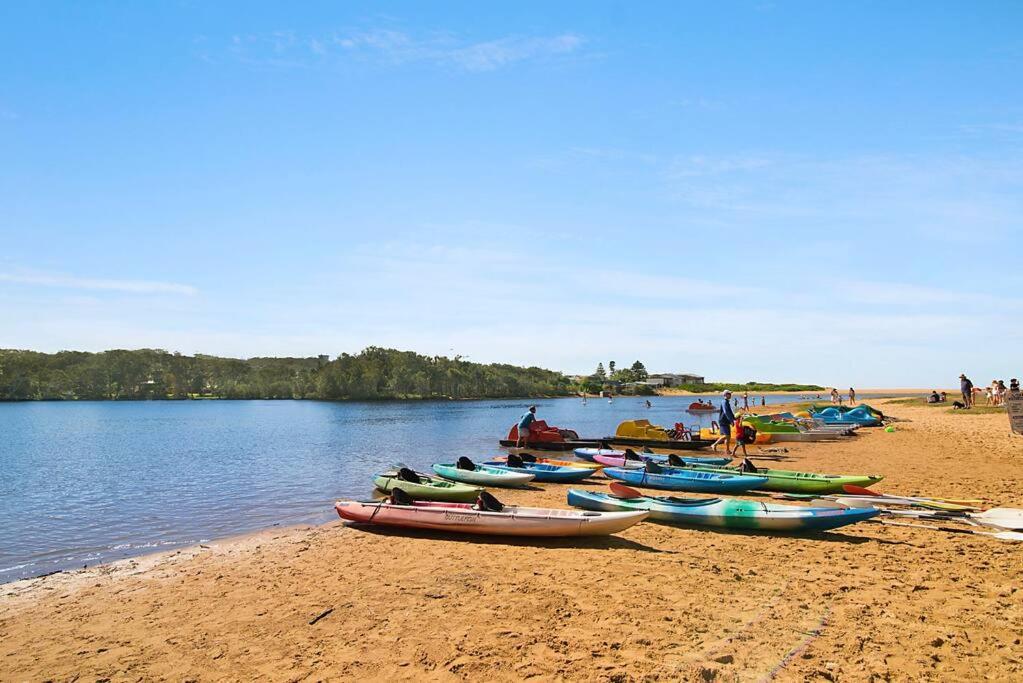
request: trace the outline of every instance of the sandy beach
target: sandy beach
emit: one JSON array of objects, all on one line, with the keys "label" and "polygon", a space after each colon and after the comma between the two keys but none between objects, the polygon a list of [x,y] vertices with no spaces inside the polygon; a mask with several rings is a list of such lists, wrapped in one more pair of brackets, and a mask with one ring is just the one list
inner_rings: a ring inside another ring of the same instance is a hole
[{"label": "sandy beach", "polygon": [[[1023,609],[1019,593],[1023,559],[1020,546],[982,537],[866,523],[807,538],[699,530],[644,523],[611,538],[557,541],[493,540],[371,530],[332,523],[325,526],[277,529],[198,547],[0,586],[0,680],[312,680],[352,678],[379,680],[609,680],[1020,680],[1023,676]],[[837,473],[881,473],[887,477],[877,488],[890,492],[984,498],[1003,506],[1023,507],[1023,438],[1011,437],[1004,414],[963,414],[881,401],[878,406],[902,420],[894,434],[875,429],[842,443],[792,444],[774,461],[779,467]],[[541,490],[497,493],[506,502],[565,507],[565,486],[547,485]],[[603,488],[600,478],[586,488]]]}]

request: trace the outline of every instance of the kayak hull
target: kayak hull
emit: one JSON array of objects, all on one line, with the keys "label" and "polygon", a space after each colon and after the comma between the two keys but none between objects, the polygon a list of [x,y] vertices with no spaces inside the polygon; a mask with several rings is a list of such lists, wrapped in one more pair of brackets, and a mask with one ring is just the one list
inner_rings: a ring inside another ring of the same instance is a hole
[{"label": "kayak hull", "polygon": [[700,439],[686,440],[662,440],[612,436],[607,438],[603,441],[618,445],[637,447],[643,447],[658,448],[674,450],[698,450],[710,447],[714,442],[711,440]]},{"label": "kayak hull", "polygon": [[[642,468],[647,460],[660,464],[668,465],[668,457],[663,455],[639,453],[640,460],[630,460],[622,456],[617,457],[602,455],[593,456],[594,462],[604,466],[621,467],[632,469]],[[693,457],[681,456],[684,463],[691,465],[720,466],[730,462],[732,458],[716,457]]]},{"label": "kayak hull", "polygon": [[[569,451],[581,447],[597,447],[601,443],[597,440],[567,440],[565,441],[543,442],[539,441],[535,442],[527,442],[526,447],[530,449],[552,451]],[[517,444],[516,440],[502,439],[498,441],[502,447],[511,448],[515,448]]]},{"label": "kayak hull", "polygon": [[[537,463],[546,464],[564,467],[569,467],[582,468],[594,471],[601,469],[602,466],[596,463],[577,460],[565,460],[546,458],[538,458]],[[497,456],[493,461],[503,465],[506,464],[507,456]]]},{"label": "kayak hull", "polygon": [[401,489],[413,498],[438,501],[459,502],[474,502],[483,488],[449,481],[420,474],[423,483],[416,483],[408,482],[397,479],[394,472],[387,472],[377,476],[374,480],[374,484],[379,491],[387,493],[395,489]]},{"label": "kayak hull", "polygon": [[[788,493],[822,494],[845,492],[844,486],[849,485],[868,487],[882,480],[882,476],[854,475],[836,475],[763,468],[758,468],[755,474],[765,478],[765,482],[756,488],[759,490]],[[740,473],[737,469],[700,466],[691,466],[692,470],[722,474],[731,473]]]},{"label": "kayak hull", "polygon": [[556,483],[575,483],[583,480],[595,474],[592,469],[577,467],[563,467],[541,463],[524,463],[524,467],[513,467],[501,462],[493,461],[484,464],[488,466],[506,470],[510,472],[532,475],[535,482]]},{"label": "kayak hull", "polygon": [[805,507],[731,499],[680,499],[645,497],[620,499],[604,493],[569,489],[567,502],[572,506],[595,511],[616,511],[645,510],[650,513],[650,520],[668,523],[725,529],[752,530],[783,532],[809,532],[830,530],[869,519],[880,514],[876,508]]},{"label": "kayak hull", "polygon": [[[661,473],[650,473],[640,469],[604,468],[605,476],[636,486],[666,490],[713,493],[738,493],[761,487],[767,481],[766,477],[735,474],[720,474],[680,468],[672,468]],[[691,475],[707,475],[713,475],[708,477]]]},{"label": "kayak hull", "polygon": [[343,520],[405,528],[485,535],[547,537],[597,536],[615,533],[630,527],[648,517],[647,511],[623,511],[609,512],[532,508],[507,507],[501,512],[478,511],[468,504],[424,502],[407,506],[349,501],[338,501],[334,508]]},{"label": "kayak hull", "polygon": [[456,482],[480,486],[499,487],[510,487],[515,488],[528,485],[535,477],[531,474],[513,472],[506,469],[481,465],[477,465],[475,470],[465,470],[457,468],[454,464],[436,464],[432,466],[435,473],[441,477]]}]

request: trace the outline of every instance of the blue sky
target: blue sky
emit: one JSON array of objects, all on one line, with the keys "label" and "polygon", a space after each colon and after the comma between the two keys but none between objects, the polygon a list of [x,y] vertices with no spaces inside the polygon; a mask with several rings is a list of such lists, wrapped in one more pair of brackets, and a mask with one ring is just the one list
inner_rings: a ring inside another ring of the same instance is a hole
[{"label": "blue sky", "polygon": [[3,3],[0,17],[0,346],[43,350],[151,347],[239,356],[332,354],[378,345],[581,372],[614,358],[622,365],[641,358],[652,371],[697,371],[718,380],[811,381],[842,386],[948,386],[962,370],[981,382],[1020,374],[1023,200],[1023,5],[1014,2],[436,3],[183,3]]}]

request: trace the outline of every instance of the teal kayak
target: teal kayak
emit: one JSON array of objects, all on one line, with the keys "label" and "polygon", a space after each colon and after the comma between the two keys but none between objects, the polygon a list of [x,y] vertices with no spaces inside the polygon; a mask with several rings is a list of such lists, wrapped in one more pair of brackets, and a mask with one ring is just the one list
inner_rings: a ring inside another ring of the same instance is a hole
[{"label": "teal kayak", "polygon": [[506,468],[475,464],[467,458],[461,457],[457,463],[435,464],[431,467],[434,472],[445,479],[462,483],[480,486],[515,487],[525,486],[535,478],[533,474],[514,472]]},{"label": "teal kayak", "polygon": [[711,493],[737,493],[759,488],[768,481],[766,477],[745,475],[737,473],[722,474],[691,469],[657,467],[657,471],[653,471],[649,463],[646,469],[604,468],[604,474],[609,477],[636,486],[672,490]]},{"label": "teal kayak", "polygon": [[877,508],[806,507],[721,498],[698,499],[671,497],[634,497],[620,498],[607,493],[570,489],[567,496],[569,505],[587,510],[600,511],[649,511],[649,519],[671,523],[728,529],[763,530],[786,532],[809,532],[833,529],[869,519],[881,513]]},{"label": "teal kayak", "polygon": [[[581,481],[593,475],[594,471],[586,468],[554,465],[541,463],[521,462],[516,466],[505,462],[497,461],[485,462],[486,467],[494,467],[514,472],[533,475],[536,482],[559,483],[573,483]],[[512,456],[508,456],[511,462]]]}]

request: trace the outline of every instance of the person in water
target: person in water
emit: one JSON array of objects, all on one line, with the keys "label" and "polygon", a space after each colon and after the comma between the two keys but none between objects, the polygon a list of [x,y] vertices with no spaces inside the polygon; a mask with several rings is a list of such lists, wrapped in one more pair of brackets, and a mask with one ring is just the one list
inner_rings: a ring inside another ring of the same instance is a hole
[{"label": "person in water", "polygon": [[527,443],[531,424],[536,420],[535,414],[537,409],[536,405],[531,405],[521,418],[518,424],[516,447],[525,447]]},{"label": "person in water", "polygon": [[645,402],[645,407],[648,408],[648,409],[652,407],[652,404],[648,398]]},{"label": "person in water", "polygon": [[725,449],[728,453],[731,448],[731,435],[732,427],[736,420],[731,404],[732,392],[726,389],[722,394],[723,398],[718,419],[719,428],[721,436],[715,442],[711,447],[716,452],[718,444],[725,441]]}]

